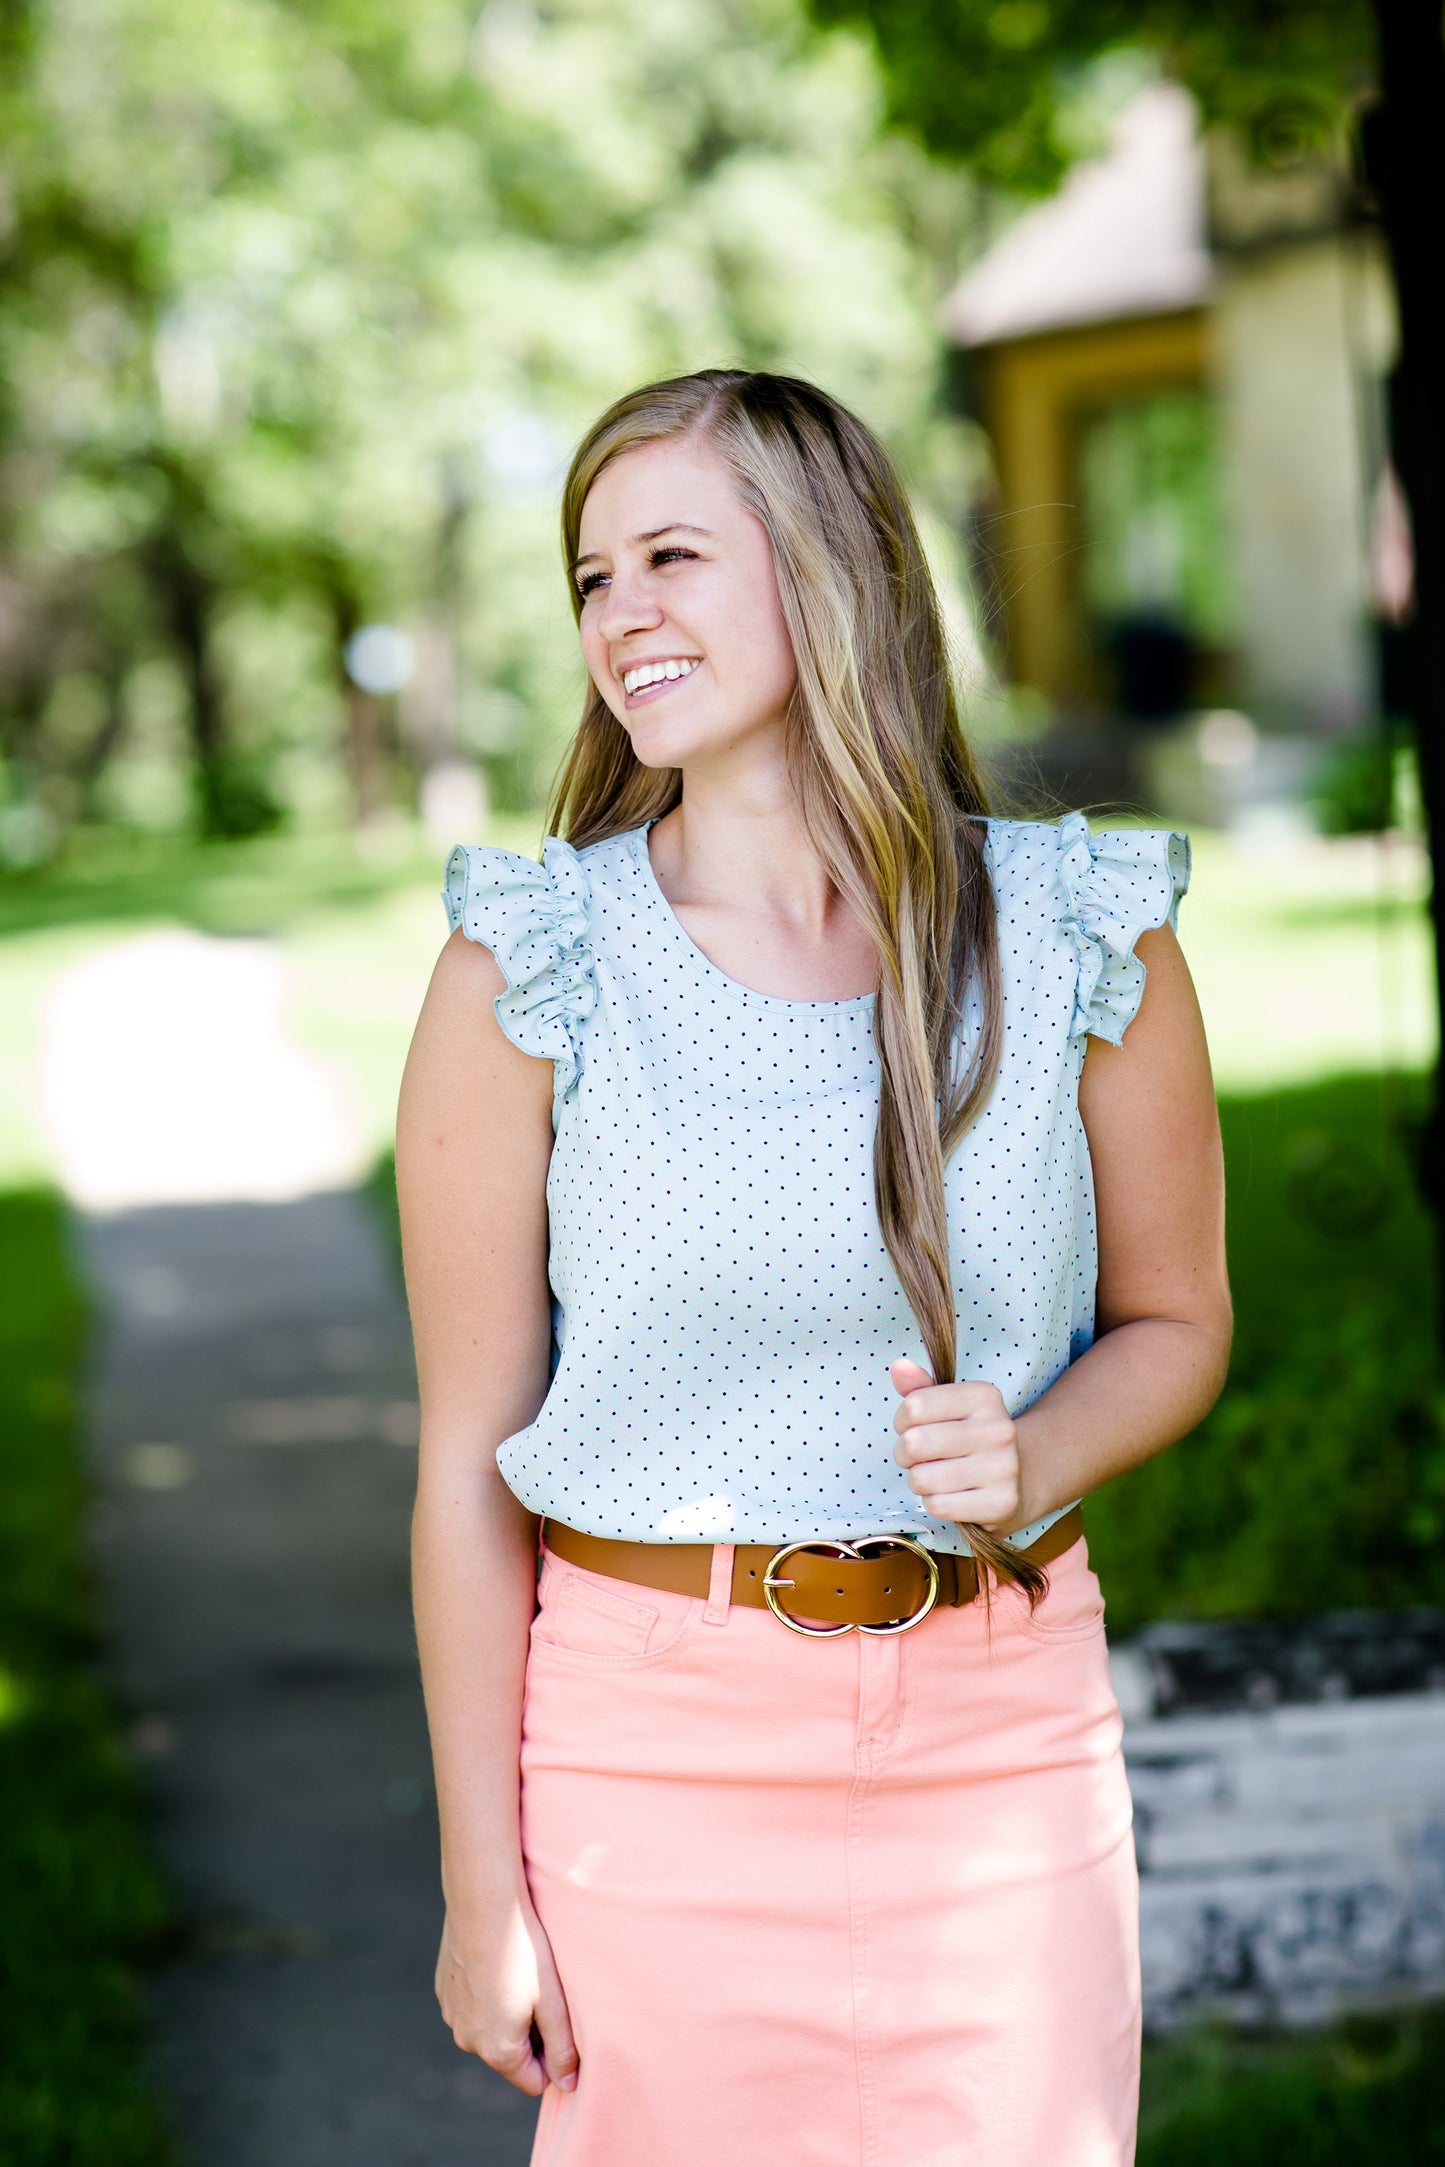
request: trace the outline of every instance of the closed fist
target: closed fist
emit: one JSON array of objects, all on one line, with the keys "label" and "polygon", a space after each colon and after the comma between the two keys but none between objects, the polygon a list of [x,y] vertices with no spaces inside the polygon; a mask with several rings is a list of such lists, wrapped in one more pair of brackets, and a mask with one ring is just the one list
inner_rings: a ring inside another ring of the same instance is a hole
[{"label": "closed fist", "polygon": [[893,1422],[899,1437],[893,1453],[925,1510],[942,1521],[971,1523],[991,1531],[1006,1532],[1016,1523],[1020,1504],[1020,1466],[1017,1429],[997,1388],[981,1381],[936,1385],[927,1371],[914,1362],[900,1359],[891,1365],[890,1376],[901,1397]]}]

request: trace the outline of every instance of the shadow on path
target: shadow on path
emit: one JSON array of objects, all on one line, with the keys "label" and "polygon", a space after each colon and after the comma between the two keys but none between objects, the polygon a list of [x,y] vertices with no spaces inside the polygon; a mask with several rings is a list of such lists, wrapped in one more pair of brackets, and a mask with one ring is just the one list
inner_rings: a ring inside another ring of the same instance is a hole
[{"label": "shadow on path", "polygon": [[479,2063],[457,2054],[436,2013],[430,1981],[439,1919],[434,1805],[408,1609],[406,1549],[417,1417],[405,1315],[366,1200],[345,1192],[285,1203],[165,1207],[81,1220],[84,1251],[104,1321],[92,1386],[92,1447],[98,1494],[94,1535],[120,1679],[158,1803],[160,1843],[191,1931],[155,1996],[162,2074],[188,2163],[220,2167],[523,2167],[535,2109]]}]

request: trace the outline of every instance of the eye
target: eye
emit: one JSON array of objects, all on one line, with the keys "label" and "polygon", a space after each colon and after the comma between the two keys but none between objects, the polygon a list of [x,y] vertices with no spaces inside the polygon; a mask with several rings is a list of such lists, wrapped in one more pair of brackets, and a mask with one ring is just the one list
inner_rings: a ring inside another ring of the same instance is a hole
[{"label": "eye", "polygon": [[592,571],[581,576],[576,582],[578,591],[584,600],[605,582],[606,575],[600,571]]},{"label": "eye", "polygon": [[666,545],[653,550],[650,554],[650,564],[654,569],[665,563],[684,560],[696,560],[697,553],[679,545]]}]

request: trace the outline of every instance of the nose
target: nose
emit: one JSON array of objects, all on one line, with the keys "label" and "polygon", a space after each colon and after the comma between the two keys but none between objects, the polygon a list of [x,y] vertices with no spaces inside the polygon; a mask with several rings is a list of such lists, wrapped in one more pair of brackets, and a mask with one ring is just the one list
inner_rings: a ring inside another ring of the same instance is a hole
[{"label": "nose", "polygon": [[618,642],[637,632],[655,629],[663,621],[663,612],[655,599],[648,594],[646,577],[620,565],[615,570],[601,598],[596,622],[599,635],[609,643]]}]

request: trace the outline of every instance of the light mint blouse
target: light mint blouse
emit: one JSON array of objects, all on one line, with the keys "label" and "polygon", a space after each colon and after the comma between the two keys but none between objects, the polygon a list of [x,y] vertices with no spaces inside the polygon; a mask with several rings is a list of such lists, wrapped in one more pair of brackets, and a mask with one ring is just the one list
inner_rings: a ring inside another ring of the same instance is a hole
[{"label": "light mint blouse", "polygon": [[[968,1551],[960,1530],[924,1511],[894,1459],[892,1360],[927,1357],[879,1232],[871,1172],[879,1076],[870,997],[812,1003],[766,995],[729,979],[692,943],[658,887],[643,827],[581,850],[549,839],[542,864],[500,849],[457,847],[446,865],[448,921],[491,950],[508,982],[495,1013],[516,1046],[553,1062],[555,1139],[547,1186],[555,1346],[551,1388],[536,1420],[500,1447],[503,1478],[527,1507],[595,1535],[651,1541],[771,1542],[906,1532],[941,1550]],[[1118,1043],[1141,1002],[1145,972],[1133,949],[1141,931],[1173,922],[1190,874],[1188,840],[1175,832],[1116,829],[1095,835],[1077,812],[1054,824],[990,821],[985,856],[997,898],[1004,995],[1003,1063],[989,1103],[948,1162],[946,1184],[959,1329],[959,1378],[992,1381],[1014,1414],[1026,1409],[1092,1341],[1098,1243],[1089,1152],[1077,1105],[1086,1035]],[[1026,1545],[1054,1516],[1013,1536]]]}]

